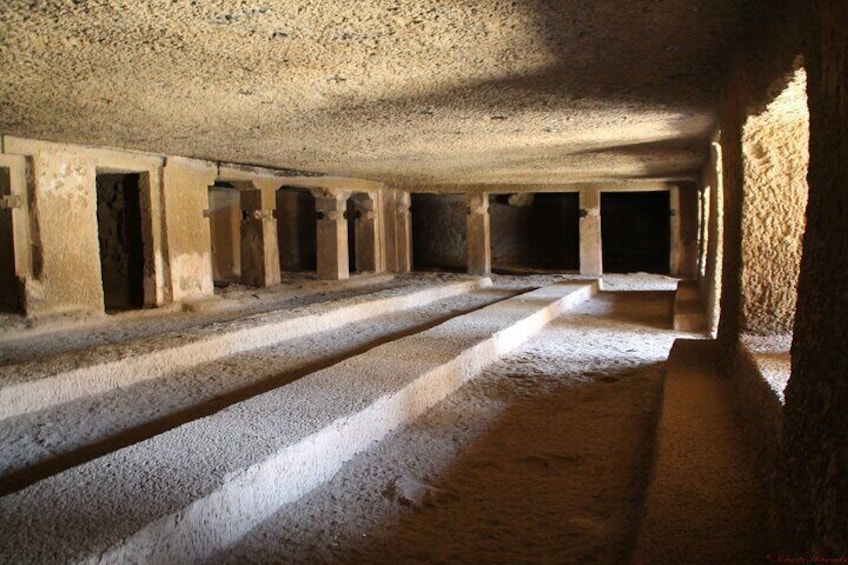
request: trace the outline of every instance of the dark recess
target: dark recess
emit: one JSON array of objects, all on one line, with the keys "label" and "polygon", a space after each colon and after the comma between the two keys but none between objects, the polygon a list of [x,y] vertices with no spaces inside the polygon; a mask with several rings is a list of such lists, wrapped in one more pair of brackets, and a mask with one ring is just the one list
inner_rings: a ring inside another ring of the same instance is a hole
[{"label": "dark recess", "polygon": [[292,272],[315,271],[317,267],[316,214],[314,197],[305,189],[283,187],[276,192],[277,214],[277,225],[279,245],[280,266],[282,272]]},{"label": "dark recess", "polygon": [[669,274],[670,270],[669,258],[670,248],[670,209],[669,192],[656,192],[608,193],[601,194],[601,211],[603,270],[608,273],[627,273],[644,272],[658,274]]},{"label": "dark recess", "polygon": [[349,272],[352,273],[356,272],[356,219],[358,215],[353,198],[348,198],[346,205],[345,217],[347,221],[348,246]]},{"label": "dark recess", "polygon": [[562,271],[575,271],[579,269],[579,195],[575,193],[534,194],[531,206],[509,205],[509,195],[495,195],[490,200],[492,263],[493,270],[503,272]]},{"label": "dark recess", "polygon": [[[19,312],[21,308],[18,283],[15,271],[14,243],[12,217],[12,209],[0,209],[0,312]],[[0,197],[11,195],[11,183],[10,172],[8,168],[2,167],[0,171]]]},{"label": "dark recess", "polygon": [[442,194],[411,194],[413,270],[420,271],[434,270],[464,272],[467,267],[467,205],[464,195]]},{"label": "dark recess", "polygon": [[101,174],[96,177],[98,234],[105,307],[107,311],[115,311],[144,308],[144,261],[139,179],[139,174]]}]

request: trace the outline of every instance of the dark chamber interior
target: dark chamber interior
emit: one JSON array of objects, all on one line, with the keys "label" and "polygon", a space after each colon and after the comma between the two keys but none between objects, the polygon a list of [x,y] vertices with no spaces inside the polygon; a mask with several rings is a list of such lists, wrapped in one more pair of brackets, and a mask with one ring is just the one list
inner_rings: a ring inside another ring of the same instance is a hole
[{"label": "dark chamber interior", "polygon": [[139,174],[99,174],[96,179],[98,236],[105,307],[107,311],[113,311],[144,308],[144,262]]},{"label": "dark chamber interior", "polygon": [[670,250],[670,208],[669,191],[656,192],[606,193],[601,194],[601,212],[603,271],[609,273],[628,273],[643,272],[659,274],[669,274],[670,270],[669,258]]},{"label": "dark chamber interior", "polygon": [[277,226],[279,245],[280,269],[284,272],[292,272],[315,271],[317,267],[317,233],[315,201],[309,190],[283,187],[276,192]]},{"label": "dark chamber interior", "polygon": [[347,222],[348,253],[349,265],[349,272],[352,273],[356,271],[356,221],[358,214],[353,198],[349,198],[346,203],[345,217]]},{"label": "dark chamber interior", "polygon": [[411,194],[411,201],[413,270],[438,270],[463,272],[467,267],[467,205],[464,195],[442,194]]},{"label": "dark chamber interior", "polygon": [[[19,312],[21,308],[18,285],[15,270],[14,242],[13,233],[12,212],[11,208],[0,208],[0,311],[7,312]],[[9,168],[0,167],[0,197],[11,195],[11,181]]]},{"label": "dark chamber interior", "polygon": [[514,272],[541,270],[546,271],[575,271],[579,269],[579,193],[543,193],[532,195],[521,195],[510,203],[510,195],[495,195],[490,198],[491,245],[493,271]]}]

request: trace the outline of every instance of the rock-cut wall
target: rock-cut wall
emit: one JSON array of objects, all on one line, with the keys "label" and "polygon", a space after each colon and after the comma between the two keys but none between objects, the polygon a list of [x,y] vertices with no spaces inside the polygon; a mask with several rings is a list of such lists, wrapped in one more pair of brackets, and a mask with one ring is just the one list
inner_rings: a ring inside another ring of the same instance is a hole
[{"label": "rock-cut wall", "polygon": [[806,93],[806,73],[801,67],[795,73],[788,85],[760,114],[749,117],[743,128],[742,142],[744,185],[742,199],[742,332],[770,334],[791,332],[794,320],[798,276],[800,267],[808,189],[806,176],[809,160],[809,118]]}]

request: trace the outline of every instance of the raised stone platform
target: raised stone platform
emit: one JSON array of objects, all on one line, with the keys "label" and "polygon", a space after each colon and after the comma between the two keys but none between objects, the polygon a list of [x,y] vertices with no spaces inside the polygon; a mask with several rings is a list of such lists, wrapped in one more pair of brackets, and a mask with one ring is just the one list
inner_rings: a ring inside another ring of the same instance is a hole
[{"label": "raised stone platform", "polygon": [[0,420],[49,407],[146,380],[154,379],[213,360],[275,344],[290,339],[329,330],[390,312],[428,303],[490,285],[492,281],[484,278],[428,287],[392,289],[361,297],[349,298],[292,311],[278,311],[149,338],[59,355],[49,359],[9,365],[0,368]]},{"label": "raised stone platform", "polygon": [[285,386],[69,470],[0,500],[0,519],[4,525],[2,562],[183,562],[201,559],[233,542],[288,501],[296,499],[333,475],[344,462],[392,429],[411,420],[455,390],[486,365],[517,346],[572,305],[587,299],[597,292],[597,284],[562,283],[536,290],[454,319],[429,330],[381,346]]},{"label": "raised stone platform", "polygon": [[652,480],[647,492],[644,513],[633,562],[637,564],[670,563],[766,563],[769,551],[773,548],[768,517],[768,491],[734,409],[729,383],[716,371],[716,347],[712,341],[677,339],[669,357]]}]

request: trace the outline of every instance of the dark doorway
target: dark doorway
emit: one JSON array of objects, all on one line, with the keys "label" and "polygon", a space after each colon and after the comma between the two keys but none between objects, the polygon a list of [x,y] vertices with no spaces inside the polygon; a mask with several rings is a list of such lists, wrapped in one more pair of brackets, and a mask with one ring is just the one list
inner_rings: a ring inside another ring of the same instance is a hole
[{"label": "dark doorway", "polygon": [[209,187],[209,214],[213,279],[216,286],[224,286],[241,281],[241,228],[242,214],[240,192],[230,184],[218,181],[214,186]]},{"label": "dark doorway", "polygon": [[670,274],[670,204],[669,191],[660,192],[641,192],[601,193],[601,216],[603,267],[604,272],[613,273],[626,273],[643,272],[659,274]]},{"label": "dark doorway", "polygon": [[464,272],[467,268],[467,203],[464,195],[438,194],[411,194],[411,212],[413,259],[413,270],[423,271],[434,270]]},{"label": "dark doorway", "polygon": [[98,174],[96,178],[98,235],[100,250],[100,258],[105,307],[107,311],[115,311],[144,308],[144,257],[140,193],[140,174]]},{"label": "dark doorway", "polygon": [[348,247],[349,272],[353,273],[357,271],[356,264],[357,266],[356,255],[357,250],[356,239],[356,221],[359,214],[356,207],[353,197],[347,199],[346,206],[345,216],[347,223]]},{"label": "dark doorway", "polygon": [[276,192],[277,227],[279,247],[280,267],[282,272],[296,272],[315,271],[317,267],[317,234],[315,200],[311,193],[305,189],[283,187]]},{"label": "dark doorway", "polygon": [[535,194],[526,193],[507,195],[492,195],[489,208],[491,227],[492,267],[496,272],[575,271],[579,269],[579,195],[575,193],[553,193]]},{"label": "dark doorway", "polygon": [[[14,239],[12,209],[8,208],[0,208],[0,311],[18,313],[21,309],[19,290],[15,266]],[[10,169],[6,167],[0,167],[0,197],[11,197],[11,182]]]}]

